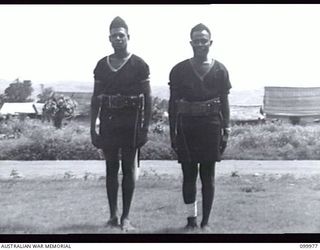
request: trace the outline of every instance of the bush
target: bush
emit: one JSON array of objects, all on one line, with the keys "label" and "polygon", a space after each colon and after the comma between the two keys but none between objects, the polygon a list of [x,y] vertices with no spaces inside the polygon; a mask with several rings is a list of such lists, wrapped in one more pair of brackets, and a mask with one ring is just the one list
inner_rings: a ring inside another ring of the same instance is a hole
[{"label": "bush", "polygon": [[163,132],[161,133],[157,133],[155,129],[154,129],[156,125],[155,124],[151,126],[149,136],[149,140],[146,144],[146,145],[141,148],[141,159],[163,160],[171,160],[176,159],[176,156],[174,152],[171,147],[171,143],[169,133],[169,129],[168,125],[164,127]]},{"label": "bush", "polygon": [[320,159],[319,150],[320,152],[320,144],[317,139],[320,135],[320,125],[315,125],[303,126],[287,124],[279,124],[268,123],[255,126],[244,126],[246,125],[233,126],[227,148],[223,157],[225,159],[268,160],[316,160]]},{"label": "bush", "polygon": [[11,140],[4,140],[0,142],[0,160],[78,160],[76,159],[87,160],[100,159],[97,149],[92,146],[89,135],[89,127],[72,122],[60,130],[56,130],[51,124],[46,124],[34,120],[17,123],[20,128],[21,134],[20,138]]},{"label": "bush", "polygon": [[[51,124],[46,123],[36,120],[11,120],[0,123],[0,133],[5,134],[16,134],[15,139],[10,139],[0,140],[0,160],[99,160],[101,157],[97,149],[91,144],[89,122],[83,123],[72,121],[59,130],[55,129]],[[269,123],[254,126],[246,125],[237,125],[233,127],[223,159],[254,160],[320,160],[320,126],[316,125],[303,126],[286,124],[267,124]],[[141,148],[141,159],[156,160],[169,160],[176,159],[176,155],[171,148],[171,144],[169,134],[169,128],[167,124],[161,124],[161,130],[155,128],[160,124],[153,124],[150,129],[149,140],[145,146]]]},{"label": "bush", "polygon": [[[58,130],[49,123],[43,123],[37,120],[20,121],[18,120],[11,120],[6,123],[2,123],[0,126],[1,133],[19,133],[19,138],[15,139],[0,141],[0,160],[99,160],[101,157],[97,149],[91,144],[89,123],[79,123],[72,121]],[[154,126],[150,127],[149,142],[141,149],[141,159],[174,159],[175,155],[171,147],[169,135],[168,125],[161,134],[154,132]]]}]

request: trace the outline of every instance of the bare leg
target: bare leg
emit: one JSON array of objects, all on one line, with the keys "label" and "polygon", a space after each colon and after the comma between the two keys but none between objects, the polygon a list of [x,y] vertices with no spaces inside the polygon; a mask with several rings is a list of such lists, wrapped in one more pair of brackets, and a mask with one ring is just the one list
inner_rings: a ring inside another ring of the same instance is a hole
[{"label": "bare leg", "polygon": [[123,210],[121,218],[121,223],[122,223],[124,219],[128,219],[129,215],[130,208],[133,197],[135,186],[135,164],[134,160],[136,151],[136,149],[132,148],[122,148],[122,169],[123,175],[122,186],[123,208]]},{"label": "bare leg", "polygon": [[188,222],[186,227],[187,229],[191,229],[197,227],[197,221],[196,223],[197,213],[196,206],[197,206],[196,202],[196,198],[197,190],[196,184],[198,173],[198,168],[197,163],[191,163],[187,162],[189,163],[183,163],[181,164],[183,173],[183,199],[185,204],[186,204],[188,211],[188,219],[187,217]]},{"label": "bare leg", "polygon": [[183,176],[183,199],[185,203],[186,204],[190,204],[195,202],[196,200],[196,192],[197,192],[196,188],[196,184],[198,173],[197,163],[182,163],[181,166],[182,166]]},{"label": "bare leg", "polygon": [[211,163],[206,163],[200,164],[200,176],[202,184],[202,202],[203,216],[201,224],[201,228],[207,225],[209,220],[209,218],[211,211],[214,198],[214,192],[215,166],[215,162],[209,162]]},{"label": "bare leg", "polygon": [[104,150],[104,153],[107,160],[106,161],[106,186],[108,199],[109,203],[110,213],[110,219],[115,219],[117,216],[117,200],[119,184],[118,180],[119,164],[118,153],[118,149],[109,150],[108,148],[108,150]]}]

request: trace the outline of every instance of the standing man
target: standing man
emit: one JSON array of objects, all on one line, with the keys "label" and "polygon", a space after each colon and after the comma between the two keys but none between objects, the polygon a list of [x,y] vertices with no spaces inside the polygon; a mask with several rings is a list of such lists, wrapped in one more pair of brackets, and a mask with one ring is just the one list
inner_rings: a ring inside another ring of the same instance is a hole
[{"label": "standing man", "polygon": [[170,72],[170,91],[169,110],[170,132],[172,147],[178,155],[178,162],[182,165],[183,179],[183,197],[186,207],[188,215],[186,229],[192,230],[198,227],[197,222],[197,215],[196,184],[198,173],[199,171],[202,185],[202,220],[200,226],[206,231],[210,231],[208,223],[214,197],[214,189],[215,163],[221,160],[221,155],[225,148],[228,135],[230,131],[229,126],[229,109],[228,96],[231,86],[227,70],[223,64],[215,60],[208,57],[209,49],[212,45],[211,34],[210,30],[204,24],[197,24],[191,31],[190,35],[191,39],[190,43],[193,49],[193,57],[177,64]]},{"label": "standing man", "polygon": [[[126,231],[135,230],[129,220],[129,212],[135,187],[135,160],[139,155],[139,149],[148,141],[147,136],[151,112],[151,102],[149,78],[149,67],[141,58],[128,52],[127,45],[130,37],[128,31],[128,27],[124,20],[119,17],[115,17],[110,25],[110,30],[109,40],[114,50],[114,53],[99,60],[94,71],[94,88],[91,103],[91,137],[93,145],[103,150],[106,162],[106,186],[110,212],[110,218],[107,223],[110,226],[115,227],[119,226],[119,221],[117,208],[118,186],[119,188],[118,175],[120,165],[119,160],[119,154],[121,151],[121,166],[123,175],[122,184],[122,192],[123,208],[120,220],[120,225],[122,230]],[[96,121],[99,113],[100,122],[99,135],[96,131]]]}]

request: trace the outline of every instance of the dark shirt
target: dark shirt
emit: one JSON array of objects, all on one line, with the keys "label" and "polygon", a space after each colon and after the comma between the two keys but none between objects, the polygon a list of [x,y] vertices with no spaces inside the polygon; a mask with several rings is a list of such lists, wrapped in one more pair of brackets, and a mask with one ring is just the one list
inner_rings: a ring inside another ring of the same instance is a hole
[{"label": "dark shirt", "polygon": [[[94,76],[95,82],[94,87],[93,96],[96,97],[102,94],[109,95],[116,95],[118,94],[128,96],[135,96],[144,93],[145,88],[149,88],[149,74],[150,74],[148,65],[139,57],[133,54],[132,54],[126,63],[117,71],[113,71],[107,63],[107,56],[98,61],[97,65],[94,70]],[[133,108],[117,109],[109,109],[102,105],[100,112],[100,133],[104,141],[105,146],[120,145],[118,146],[131,145],[135,145],[135,135],[137,127],[137,120],[139,117],[138,110]]]},{"label": "dark shirt", "polygon": [[217,97],[229,94],[229,92],[231,85],[229,78],[228,72],[223,64],[216,60],[215,61],[213,66],[209,72],[205,76],[202,81],[195,72],[189,58],[188,60],[183,61],[178,64],[171,70],[170,75],[170,79],[169,86],[170,84],[171,93],[175,99],[179,99],[183,98],[187,101],[205,101]]},{"label": "dark shirt", "polygon": [[[190,161],[199,162],[216,161],[220,161],[219,145],[220,141],[221,128],[228,126],[229,113],[228,96],[231,85],[229,78],[228,72],[223,64],[216,60],[210,70],[201,78],[191,63],[190,58],[177,64],[170,72],[170,89],[169,112],[171,140],[175,135],[177,130],[178,162]],[[192,117],[188,116],[178,117],[175,110],[175,101],[181,99],[191,102],[200,101],[206,101],[220,96],[221,102],[221,113],[225,115],[226,119],[221,121],[221,117],[217,116],[200,116]]]},{"label": "dark shirt", "polygon": [[143,92],[144,85],[144,81],[148,79],[150,74],[148,65],[139,57],[133,54],[132,54],[124,66],[116,72],[112,71],[107,62],[107,56],[98,61],[97,65],[94,70],[94,76],[95,82],[93,95],[96,96],[100,94],[106,94],[113,95],[117,94],[128,95],[138,95]]}]

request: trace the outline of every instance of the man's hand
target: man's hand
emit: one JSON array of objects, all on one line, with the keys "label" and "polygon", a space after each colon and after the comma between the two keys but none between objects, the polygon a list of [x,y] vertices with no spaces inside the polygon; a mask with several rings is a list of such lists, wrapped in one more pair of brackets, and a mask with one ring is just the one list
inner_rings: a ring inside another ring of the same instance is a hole
[{"label": "man's hand", "polygon": [[91,131],[91,140],[93,145],[97,148],[102,148],[102,143],[100,135],[98,135],[95,131]]},{"label": "man's hand", "polygon": [[139,148],[140,148],[146,144],[148,140],[148,129],[142,129],[138,135],[136,146]]},{"label": "man's hand", "polygon": [[230,128],[225,128],[223,129],[222,130],[222,137],[220,143],[220,154],[222,155],[224,152],[227,146],[227,142],[229,137],[230,131],[231,133]]}]

